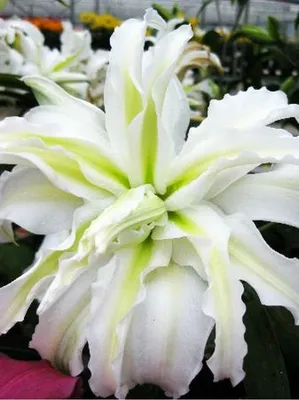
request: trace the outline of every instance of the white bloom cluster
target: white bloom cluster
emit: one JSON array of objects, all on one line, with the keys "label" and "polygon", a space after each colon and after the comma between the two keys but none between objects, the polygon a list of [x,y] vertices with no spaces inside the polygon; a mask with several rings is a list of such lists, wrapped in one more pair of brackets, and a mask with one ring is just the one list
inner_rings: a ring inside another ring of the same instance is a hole
[{"label": "white bloom cluster", "polygon": [[101,106],[103,99],[103,90],[109,56],[109,51],[102,50],[95,53],[91,47],[91,36],[88,30],[78,31],[74,30],[70,22],[63,22],[63,32],[60,37],[61,43],[61,49],[51,49],[45,45],[45,39],[41,31],[34,25],[28,21],[14,18],[6,20],[0,20],[0,73],[10,73],[22,76],[33,74],[44,76],[56,82],[61,86],[74,95],[95,103]]},{"label": "white bloom cluster", "polygon": [[[18,321],[22,321],[32,300],[39,297],[39,322],[30,345],[58,368],[77,376],[83,370],[82,351],[87,342],[89,347],[90,386],[96,395],[124,397],[133,386],[144,382],[160,385],[168,395],[178,397],[188,392],[190,382],[201,369],[207,340],[215,326],[215,350],[207,362],[216,380],[230,378],[234,386],[244,378],[243,361],[247,351],[243,318],[245,310],[242,281],[246,281],[254,288],[263,304],[284,306],[291,311],[297,325],[299,321],[299,260],[286,258],[269,247],[254,224],[256,220],[277,222],[299,227],[299,139],[282,129],[273,128],[271,123],[286,118],[299,118],[299,105],[289,105],[284,93],[250,89],[234,96],[226,95],[222,101],[211,100],[206,120],[198,127],[191,129],[185,142],[190,118],[188,101],[176,74],[176,69],[192,33],[191,28],[185,25],[165,34],[148,52],[144,52],[145,33],[153,12],[148,10],[143,21],[129,20],[116,30],[111,40],[112,48],[105,86],[105,111],[70,95],[52,81],[42,77],[25,77],[24,82],[34,90],[40,105],[27,113],[24,118],[8,118],[0,123],[0,162],[16,164],[11,172],[4,173],[0,180],[0,217],[3,237],[9,235],[12,222],[34,233],[46,236],[33,264],[24,274],[0,290],[0,332],[5,333]],[[272,168],[256,168],[269,162]]]}]

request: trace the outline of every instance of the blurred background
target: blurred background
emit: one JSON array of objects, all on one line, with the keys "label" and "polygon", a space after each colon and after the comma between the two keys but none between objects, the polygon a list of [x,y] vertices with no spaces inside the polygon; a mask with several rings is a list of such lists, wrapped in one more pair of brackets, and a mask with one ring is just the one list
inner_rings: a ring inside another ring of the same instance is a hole
[{"label": "blurred background", "polygon": [[[209,78],[209,90],[200,90],[200,116],[205,116],[208,102],[211,98],[222,98],[225,93],[247,88],[251,86],[258,88],[264,85],[273,90],[281,89],[288,95],[290,100],[299,104],[299,0],[166,0],[153,2],[152,0],[0,0],[4,4],[0,10],[0,16],[5,20],[17,17],[28,21],[38,28],[44,36],[44,44],[51,49],[61,49],[64,21],[70,21],[75,31],[89,31],[93,50],[110,50],[110,37],[114,29],[124,20],[131,17],[142,17],[145,9],[153,6],[172,28],[182,23],[191,23],[194,33],[194,41],[199,46],[203,46],[218,57],[222,68],[215,68],[215,62],[211,62],[208,69],[201,63],[200,68],[192,62],[189,66],[189,78],[193,74],[191,82],[193,94],[198,93],[198,85],[194,91],[194,84]],[[187,78],[185,87],[190,86]]]},{"label": "blurred background", "polygon": [[[41,16],[65,18],[70,18],[72,22],[77,23],[80,21],[79,14],[84,11],[93,11],[97,13],[111,13],[122,19],[126,19],[132,17],[141,17],[145,9],[152,5],[152,0],[74,0],[68,1],[70,6],[67,10],[63,5],[56,1],[52,0],[11,0],[4,11],[2,12],[2,16],[9,16],[13,15],[24,16]],[[294,16],[299,10],[299,0],[250,0],[247,4],[243,17],[244,22],[257,25],[265,26],[269,15],[279,18],[281,24],[285,33],[291,35],[295,34],[294,26],[293,22]],[[175,2],[189,17],[196,15],[201,6],[207,5],[202,13],[201,26],[207,28],[215,27],[222,23],[229,27],[233,27],[240,3],[236,1],[233,5],[230,0],[219,0],[218,3],[213,1],[208,2],[204,0],[181,0]],[[156,2],[167,8],[171,8],[174,2],[172,0],[164,0]],[[220,8],[220,16],[217,8]]]}]

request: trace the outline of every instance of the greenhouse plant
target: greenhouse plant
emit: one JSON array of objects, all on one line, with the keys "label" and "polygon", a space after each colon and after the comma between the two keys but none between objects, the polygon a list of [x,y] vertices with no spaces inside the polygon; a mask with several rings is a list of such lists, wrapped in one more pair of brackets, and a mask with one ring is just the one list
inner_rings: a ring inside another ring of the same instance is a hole
[{"label": "greenhouse plant", "polygon": [[0,319],[0,399],[55,398],[299,398],[299,344],[299,49],[299,0],[286,2],[258,0],[210,0],[170,3],[166,2],[128,1],[123,8],[119,1],[53,0],[48,5],[39,0],[0,1]]}]

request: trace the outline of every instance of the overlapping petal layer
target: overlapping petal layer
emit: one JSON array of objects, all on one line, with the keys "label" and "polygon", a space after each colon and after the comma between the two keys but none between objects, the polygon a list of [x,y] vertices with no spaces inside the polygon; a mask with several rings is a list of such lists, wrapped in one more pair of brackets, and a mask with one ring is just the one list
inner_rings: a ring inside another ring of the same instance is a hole
[{"label": "overlapping petal layer", "polygon": [[[11,236],[11,222],[15,222],[34,232],[47,235],[32,267],[16,280],[0,290],[0,332],[5,332],[16,322],[22,320],[33,298],[39,298],[39,321],[31,345],[55,365],[75,375],[80,373],[87,363],[91,373],[90,386],[96,395],[124,397],[134,385],[148,382],[160,385],[168,395],[177,397],[186,393],[191,381],[201,368],[205,345],[215,325],[215,351],[207,362],[216,380],[230,378],[234,385],[244,378],[243,361],[247,351],[242,320],[246,306],[242,303],[243,280],[253,286],[264,305],[284,305],[292,312],[298,324],[299,300],[298,260],[286,258],[270,249],[251,220],[275,221],[298,226],[299,140],[283,130],[267,126],[276,120],[298,116],[298,105],[288,105],[283,93],[252,89],[211,103],[207,119],[198,127],[190,130],[188,140],[184,143],[190,114],[184,92],[174,74],[185,46],[192,35],[187,25],[170,32],[151,10],[143,21],[129,20],[116,30],[111,41],[112,47],[105,91],[105,113],[67,94],[55,84],[43,78],[30,76],[24,80],[34,91],[41,105],[20,118],[7,119],[0,124],[0,161],[19,165],[1,178],[0,203],[1,239]],[[145,32],[148,24],[155,25],[163,31],[153,48],[144,53]],[[89,348],[90,358],[81,358],[86,342]]]}]

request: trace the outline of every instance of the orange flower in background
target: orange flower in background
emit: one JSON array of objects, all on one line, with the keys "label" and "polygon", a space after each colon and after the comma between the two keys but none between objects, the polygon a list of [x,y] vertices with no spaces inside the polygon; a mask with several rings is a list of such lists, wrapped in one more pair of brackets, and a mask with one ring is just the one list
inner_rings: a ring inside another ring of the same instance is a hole
[{"label": "orange flower in background", "polygon": [[25,18],[25,20],[26,20],[33,24],[38,28],[41,30],[47,30],[55,32],[61,32],[63,28],[61,20],[57,19],[48,18],[40,17],[32,17],[30,18]]}]

